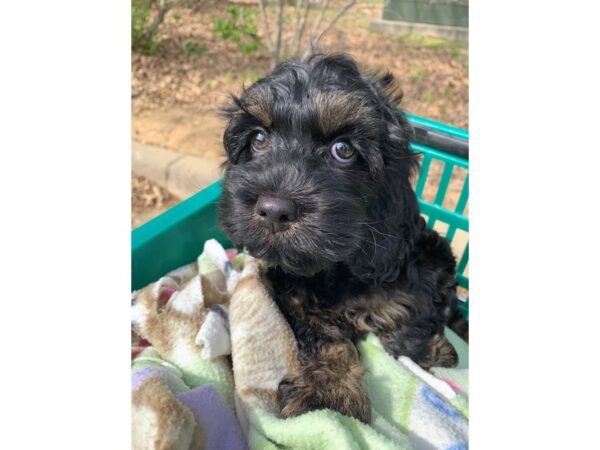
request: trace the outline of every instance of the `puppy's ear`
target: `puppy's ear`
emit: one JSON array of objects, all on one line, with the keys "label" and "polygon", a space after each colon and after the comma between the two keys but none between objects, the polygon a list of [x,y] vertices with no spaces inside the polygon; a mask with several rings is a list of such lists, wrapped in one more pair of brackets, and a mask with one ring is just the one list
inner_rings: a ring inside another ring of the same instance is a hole
[{"label": "puppy's ear", "polygon": [[398,107],[403,97],[403,92],[396,80],[391,72],[386,72],[388,73],[380,74],[372,73],[367,76],[370,83],[377,96],[379,96],[381,100],[387,103],[389,107],[394,108]]},{"label": "puppy's ear", "polygon": [[223,136],[223,143],[227,158],[224,165],[237,163],[239,157],[245,146],[245,141],[239,137],[236,131],[240,126],[245,112],[245,108],[241,100],[236,95],[231,95],[231,102],[220,110],[220,116],[227,121],[227,124]]},{"label": "puppy's ear", "polygon": [[365,240],[356,254],[352,267],[353,273],[360,278],[385,282],[395,281],[408,258],[420,225],[420,215],[416,196],[411,186],[411,179],[418,169],[418,157],[408,146],[413,134],[412,128],[403,113],[396,108],[402,96],[392,75],[388,73],[383,76],[371,76],[367,79],[379,101],[380,116],[384,122],[384,132],[380,142],[380,149],[384,162],[383,176],[380,181],[376,198],[369,204],[367,221],[364,232]]},{"label": "puppy's ear", "polygon": [[378,107],[380,111],[382,119],[386,122],[387,128],[387,145],[391,145],[391,150],[395,150],[391,156],[397,156],[407,159],[413,159],[412,166],[408,169],[415,171],[418,167],[418,163],[416,155],[408,148],[408,143],[414,136],[413,128],[409,123],[405,115],[399,108],[403,95],[403,91],[395,78],[391,72],[381,73],[370,72],[365,76],[366,80],[379,104]]}]

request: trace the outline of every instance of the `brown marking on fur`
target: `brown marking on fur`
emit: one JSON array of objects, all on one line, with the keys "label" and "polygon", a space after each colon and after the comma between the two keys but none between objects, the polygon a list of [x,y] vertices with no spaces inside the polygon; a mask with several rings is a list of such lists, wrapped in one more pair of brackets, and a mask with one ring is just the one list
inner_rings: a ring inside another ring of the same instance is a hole
[{"label": "brown marking on fur", "polygon": [[430,350],[427,356],[417,363],[422,367],[428,369],[432,367],[455,367],[458,362],[458,356],[456,351],[452,345],[444,335],[438,334],[432,338],[430,345]]},{"label": "brown marking on fur", "polygon": [[369,78],[381,96],[389,101],[392,106],[397,108],[400,104],[403,97],[403,91],[397,81],[391,73],[379,74],[374,72]]},{"label": "brown marking on fur", "polygon": [[290,224],[287,230],[283,232],[291,236],[298,232],[302,228],[304,224],[304,219],[303,221],[301,217],[300,220],[295,221]]},{"label": "brown marking on fur", "polygon": [[453,348],[446,345],[441,337],[426,338],[410,333],[418,324],[419,317],[423,314],[425,305],[414,295],[399,289],[374,288],[362,294],[350,296],[343,301],[324,308],[312,303],[311,296],[303,299],[302,293],[288,296],[282,296],[283,301],[277,303],[290,322],[299,343],[301,370],[286,377],[280,385],[278,398],[284,418],[314,409],[329,408],[367,421],[368,399],[360,384],[362,373],[357,351],[353,343],[371,332],[377,335],[388,352],[396,357],[409,349],[415,353],[409,355],[425,369],[433,365],[454,365]]},{"label": "brown marking on fur", "polygon": [[312,99],[317,119],[318,125],[323,133],[328,134],[332,133],[344,127],[360,121],[366,113],[367,107],[361,97],[350,94],[338,92],[330,92],[318,91],[313,94]]},{"label": "brown marking on fur", "polygon": [[[138,388],[132,395],[132,448],[137,449],[176,450],[199,450],[205,448],[203,431],[190,410],[174,397],[164,380],[157,377],[152,377],[143,381]],[[152,442],[147,441],[148,437],[154,437]],[[151,430],[151,436],[146,433]]]},{"label": "brown marking on fur", "polygon": [[278,400],[281,411],[281,416],[285,418],[299,415],[312,410],[328,408],[348,416],[354,417],[366,423],[370,423],[370,403],[366,390],[361,382],[364,370],[359,362],[357,349],[349,339],[335,342],[323,344],[319,347],[314,359],[302,361],[301,372],[287,375],[278,387]]},{"label": "brown marking on fur", "polygon": [[323,311],[323,315],[321,317],[313,315],[307,316],[306,320],[308,325],[313,329],[327,336],[328,341],[335,340],[342,340],[346,338],[343,328],[339,326],[339,325],[335,319],[336,313],[333,314],[329,311]]},{"label": "brown marking on fur", "polygon": [[244,104],[246,111],[257,119],[266,127],[270,127],[272,124],[272,112],[273,98],[270,89],[266,88],[256,88],[251,91],[247,91],[244,97]]},{"label": "brown marking on fur", "polygon": [[343,313],[347,321],[351,324],[360,332],[366,333],[370,332],[377,333],[388,330],[394,330],[410,319],[410,310],[415,308],[416,301],[413,297],[401,292],[394,293],[390,298],[389,294],[383,292],[377,293],[369,297],[359,297],[348,301],[343,309]]}]

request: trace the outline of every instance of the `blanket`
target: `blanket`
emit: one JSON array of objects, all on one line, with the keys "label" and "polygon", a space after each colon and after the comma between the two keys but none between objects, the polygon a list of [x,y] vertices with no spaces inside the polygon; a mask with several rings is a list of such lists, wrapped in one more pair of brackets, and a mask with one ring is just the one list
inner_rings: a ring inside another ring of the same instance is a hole
[{"label": "blanket", "polygon": [[132,326],[141,339],[132,350],[132,428],[134,448],[279,449],[468,449],[468,369],[449,369],[435,368],[427,373],[407,357],[395,359],[386,352],[378,338],[371,333],[357,344],[361,362],[366,370],[363,381],[371,402],[371,423],[367,424],[330,410],[315,410],[297,417],[283,419],[279,417],[276,396],[278,383],[298,366],[297,346],[292,332],[262,282],[261,262],[247,255],[224,250],[216,241],[210,239],[196,262],[172,272],[132,295]]}]

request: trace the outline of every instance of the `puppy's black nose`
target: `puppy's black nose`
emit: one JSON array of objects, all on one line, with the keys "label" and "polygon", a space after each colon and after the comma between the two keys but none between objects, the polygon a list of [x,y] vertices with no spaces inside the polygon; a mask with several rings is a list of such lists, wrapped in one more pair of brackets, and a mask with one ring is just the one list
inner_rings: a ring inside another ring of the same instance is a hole
[{"label": "puppy's black nose", "polygon": [[261,195],[256,204],[256,213],[263,224],[274,231],[282,231],[286,229],[297,219],[298,215],[297,206],[292,200],[268,195]]}]

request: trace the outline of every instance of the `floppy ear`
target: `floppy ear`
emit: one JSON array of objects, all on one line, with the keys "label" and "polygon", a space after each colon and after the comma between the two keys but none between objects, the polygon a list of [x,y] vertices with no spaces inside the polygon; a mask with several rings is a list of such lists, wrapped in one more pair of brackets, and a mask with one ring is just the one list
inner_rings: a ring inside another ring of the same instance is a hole
[{"label": "floppy ear", "polygon": [[239,132],[244,125],[244,119],[243,115],[245,108],[240,99],[234,95],[231,95],[232,101],[220,110],[220,116],[227,121],[223,136],[223,144],[227,155],[227,159],[223,164],[224,168],[229,164],[236,164],[245,146],[245,141],[243,136],[239,136]]},{"label": "floppy ear", "polygon": [[420,216],[417,199],[411,185],[411,178],[419,167],[418,156],[409,149],[409,141],[412,136],[412,129],[404,114],[395,109],[401,97],[391,74],[387,74],[382,77],[369,78],[370,85],[380,101],[381,115],[384,125],[384,132],[380,142],[380,148],[384,163],[384,172],[375,199],[370,203],[367,211],[368,217],[364,232],[365,240],[355,255],[351,268],[354,275],[366,280],[375,280],[379,282],[391,282],[396,280],[409,255],[419,228]]}]

